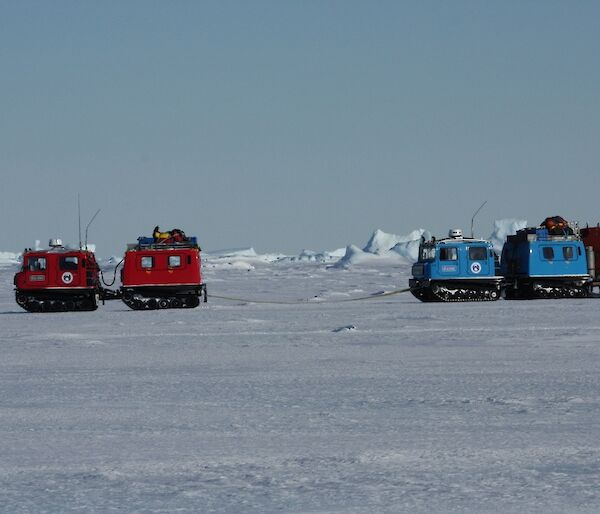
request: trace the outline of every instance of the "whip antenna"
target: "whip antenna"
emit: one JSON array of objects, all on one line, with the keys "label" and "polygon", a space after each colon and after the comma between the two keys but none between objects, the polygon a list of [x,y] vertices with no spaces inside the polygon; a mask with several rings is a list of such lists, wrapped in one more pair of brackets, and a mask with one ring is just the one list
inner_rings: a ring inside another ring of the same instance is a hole
[{"label": "whip antenna", "polygon": [[484,206],[487,202],[487,200],[486,199],[481,205],[475,212],[472,217],[471,222],[471,238],[474,238],[474,220],[476,216],[479,212]]},{"label": "whip antenna", "polygon": [[80,199],[80,195],[78,192],[77,196],[78,214],[78,226],[79,244],[79,248],[81,251],[82,247],[81,226],[81,218]]},{"label": "whip antenna", "polygon": [[94,220],[101,210],[102,209],[98,209],[91,219],[89,223],[87,225],[85,231],[85,248],[87,251],[88,234],[88,230],[90,226]]}]

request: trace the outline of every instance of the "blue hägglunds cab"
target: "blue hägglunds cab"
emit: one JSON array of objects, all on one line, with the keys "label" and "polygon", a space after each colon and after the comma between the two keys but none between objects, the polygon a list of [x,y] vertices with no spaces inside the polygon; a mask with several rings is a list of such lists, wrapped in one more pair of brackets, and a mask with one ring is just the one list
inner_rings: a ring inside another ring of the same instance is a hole
[{"label": "blue h\u00e4gglunds cab", "polygon": [[494,301],[500,298],[502,277],[497,275],[498,260],[489,241],[463,237],[461,230],[455,229],[450,231],[448,238],[439,240],[433,238],[429,241],[422,240],[419,250],[419,258],[412,268],[413,277],[408,282],[414,296],[424,302],[481,301]]},{"label": "blue h\u00e4gglunds cab", "polygon": [[503,249],[501,259],[501,271],[505,278],[505,299],[514,299],[586,297],[591,294],[592,278],[588,273],[585,247],[579,236],[563,218],[556,216],[545,220],[539,228],[527,228],[520,230],[514,235],[508,237]]}]

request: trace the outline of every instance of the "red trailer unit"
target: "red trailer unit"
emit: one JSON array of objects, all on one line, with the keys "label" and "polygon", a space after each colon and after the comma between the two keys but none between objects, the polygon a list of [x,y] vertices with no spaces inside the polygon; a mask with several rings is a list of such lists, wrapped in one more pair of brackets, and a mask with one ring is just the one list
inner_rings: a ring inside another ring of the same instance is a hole
[{"label": "red trailer unit", "polygon": [[588,272],[596,282],[600,276],[600,226],[594,227],[587,227],[580,230],[580,234],[586,249],[586,254],[588,265]]},{"label": "red trailer unit", "polygon": [[202,283],[200,250],[195,237],[186,238],[184,234],[182,238],[169,238],[161,239],[140,237],[137,244],[130,245],[125,253],[121,279],[122,283],[121,292],[123,302],[134,310],[174,308],[193,308],[199,305],[201,296],[207,302],[206,285]]},{"label": "red trailer unit", "polygon": [[21,270],[14,276],[15,294],[17,304],[29,312],[90,311],[97,310],[97,296],[100,292],[99,275],[99,269],[94,254],[90,251],[64,248],[60,240],[50,240],[50,248],[46,250],[26,250],[23,254],[23,262]]}]

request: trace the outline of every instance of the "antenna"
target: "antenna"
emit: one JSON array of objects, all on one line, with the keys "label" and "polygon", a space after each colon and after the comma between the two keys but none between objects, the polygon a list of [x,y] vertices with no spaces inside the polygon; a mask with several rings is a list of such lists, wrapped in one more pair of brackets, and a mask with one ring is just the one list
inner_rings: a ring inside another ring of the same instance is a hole
[{"label": "antenna", "polygon": [[82,247],[81,228],[81,218],[80,199],[80,195],[78,192],[77,196],[78,214],[78,224],[79,244],[79,248],[81,251]]},{"label": "antenna", "polygon": [[88,234],[88,230],[90,226],[94,220],[101,210],[102,209],[98,209],[91,219],[89,223],[87,225],[85,231],[85,248],[87,251]]},{"label": "antenna", "polygon": [[479,212],[484,206],[487,202],[487,200],[485,200],[475,212],[472,217],[471,222],[471,238],[475,237],[474,236],[474,220],[476,216]]}]

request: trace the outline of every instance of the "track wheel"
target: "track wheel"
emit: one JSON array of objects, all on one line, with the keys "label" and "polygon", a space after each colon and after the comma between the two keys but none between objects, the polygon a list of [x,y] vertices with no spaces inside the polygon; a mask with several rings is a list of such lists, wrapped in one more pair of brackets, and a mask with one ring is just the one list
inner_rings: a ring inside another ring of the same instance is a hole
[{"label": "track wheel", "polygon": [[40,312],[42,309],[41,303],[35,300],[34,300],[27,302],[27,310],[31,311],[32,312]]},{"label": "track wheel", "polygon": [[182,306],[182,301],[178,298],[172,298],[170,304],[171,308],[181,308]]},{"label": "track wheel", "polygon": [[160,309],[164,309],[169,307],[169,303],[168,299],[164,298],[162,298],[158,300],[158,306]]},{"label": "track wheel", "polygon": [[190,308],[194,308],[198,306],[200,302],[199,298],[195,296],[188,296],[186,299],[186,307]]}]

